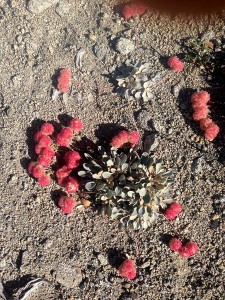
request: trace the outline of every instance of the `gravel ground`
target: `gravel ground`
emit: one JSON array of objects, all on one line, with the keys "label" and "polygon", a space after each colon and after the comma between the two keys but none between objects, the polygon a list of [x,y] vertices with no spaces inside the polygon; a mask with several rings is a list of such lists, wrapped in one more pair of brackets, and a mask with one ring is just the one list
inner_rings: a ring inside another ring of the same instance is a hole
[{"label": "gravel ground", "polygon": [[[23,0],[0,0],[0,88],[1,164],[2,174],[0,181],[2,199],[0,212],[1,218],[0,273],[3,284],[8,294],[18,299],[21,290],[32,277],[44,278],[50,282],[31,295],[29,299],[49,300],[54,299],[119,299],[157,299],[164,300],[172,299],[221,300],[225,298],[224,253],[225,209],[224,166],[219,159],[218,147],[224,144],[223,133],[219,137],[219,144],[207,143],[202,137],[197,125],[191,119],[191,110],[189,102],[191,91],[210,87],[197,69],[190,72],[174,73],[165,68],[165,57],[181,53],[180,40],[189,37],[197,37],[201,34],[211,34],[219,40],[224,36],[224,22],[216,17],[183,20],[159,15],[150,12],[141,18],[137,17],[126,23],[113,9],[113,3],[101,0],[47,0],[43,1],[29,0],[27,6]],[[175,181],[172,194],[183,206],[184,210],[174,224],[188,238],[198,243],[200,248],[198,255],[187,260],[182,259],[168,249],[164,242],[166,234],[173,234],[168,224],[160,221],[146,232],[118,231],[117,222],[99,216],[91,208],[84,211],[76,209],[72,215],[62,215],[53,200],[57,186],[52,184],[49,188],[41,188],[28,174],[26,169],[30,154],[31,139],[41,120],[66,120],[66,115],[82,118],[85,128],[83,133],[94,141],[113,137],[115,125],[139,130],[142,135],[156,133],[158,145],[153,152],[162,158],[165,164],[175,169]],[[135,101],[130,104],[113,92],[113,85],[107,77],[128,58],[133,62],[150,62],[152,73],[166,71],[166,75],[155,87],[152,99],[147,102]],[[66,67],[73,68],[73,85],[68,97],[60,97],[56,100],[51,100],[52,78],[57,70]],[[137,259],[138,277],[130,282],[118,276],[117,267],[126,254]],[[124,54],[116,50],[116,42],[122,38],[129,38],[131,52]],[[80,70],[75,67],[76,55],[80,49],[85,51]]]}]

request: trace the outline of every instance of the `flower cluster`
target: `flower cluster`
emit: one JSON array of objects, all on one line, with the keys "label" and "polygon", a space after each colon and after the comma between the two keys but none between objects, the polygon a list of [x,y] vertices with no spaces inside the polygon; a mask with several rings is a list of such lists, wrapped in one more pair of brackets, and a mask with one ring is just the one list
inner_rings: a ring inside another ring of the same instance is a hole
[{"label": "flower cluster", "polygon": [[134,0],[136,1],[130,1],[126,3],[123,5],[122,10],[122,14],[125,20],[127,20],[137,15],[142,15],[146,13],[149,8],[145,3],[139,0]]},{"label": "flower cluster", "polygon": [[[79,188],[79,184],[78,181],[74,175],[74,171],[79,165],[81,159],[80,154],[76,151],[72,151],[68,146],[74,141],[79,140],[79,134],[83,126],[82,121],[78,119],[72,119],[68,127],[63,127],[57,135],[55,132],[56,131],[51,123],[44,123],[34,137],[36,143],[35,147],[35,151],[37,155],[37,160],[30,163],[28,167],[28,172],[36,178],[41,186],[46,186],[50,184],[50,173],[52,178],[56,178],[58,184],[65,189],[68,194],[73,194],[77,192]],[[71,213],[75,205],[76,201],[72,197],[66,196],[62,196],[58,203],[63,213]],[[54,168],[52,167],[54,162]]]},{"label": "flower cluster", "polygon": [[41,127],[39,131],[35,134],[34,139],[36,143],[35,147],[35,151],[38,156],[37,158],[37,162],[31,162],[28,167],[28,169],[29,173],[33,175],[34,177],[38,179],[38,183],[42,186],[46,186],[50,184],[50,178],[48,174],[46,174],[45,166],[46,167],[48,167],[51,163],[52,160],[55,155],[55,151],[54,150],[51,146],[53,142],[52,138],[50,137],[53,133],[54,132],[54,128],[52,124],[48,123],[44,123]]},{"label": "flower cluster", "polygon": [[180,72],[183,71],[184,67],[184,64],[179,58],[175,57],[171,57],[167,60],[167,64],[172,70],[176,72]]},{"label": "flower cluster", "polygon": [[61,71],[60,69],[59,75],[57,79],[57,90],[62,93],[68,92],[69,90],[70,85],[71,81],[71,77],[72,77],[70,69],[62,69]]},{"label": "flower cluster", "polygon": [[182,209],[181,205],[179,203],[175,202],[173,202],[165,211],[164,213],[165,217],[169,220],[173,220],[181,213]]},{"label": "flower cluster", "polygon": [[118,269],[119,273],[119,275],[126,278],[130,280],[133,280],[136,276],[137,272],[136,271],[135,263],[134,261],[130,259],[126,259],[119,267]]},{"label": "flower cluster", "polygon": [[129,132],[124,130],[122,131],[112,139],[111,144],[112,146],[116,148],[120,148],[124,146],[125,145],[129,145],[130,147],[134,147],[137,143],[139,139],[139,133],[136,131]]},{"label": "flower cluster", "polygon": [[180,257],[187,258],[195,255],[198,251],[198,247],[196,243],[194,242],[188,242],[183,244],[179,239],[173,238],[172,238],[169,243],[169,246],[171,250],[176,251],[178,252]]},{"label": "flower cluster", "polygon": [[207,105],[210,100],[210,95],[208,92],[204,91],[199,91],[201,92],[196,92],[192,94],[191,99],[192,107],[194,111],[193,115],[193,119],[198,122],[199,122],[201,130],[204,132],[204,136],[207,140],[212,141],[215,139],[218,134],[220,130],[220,128],[209,118],[208,117],[209,112],[210,112],[208,107]]}]

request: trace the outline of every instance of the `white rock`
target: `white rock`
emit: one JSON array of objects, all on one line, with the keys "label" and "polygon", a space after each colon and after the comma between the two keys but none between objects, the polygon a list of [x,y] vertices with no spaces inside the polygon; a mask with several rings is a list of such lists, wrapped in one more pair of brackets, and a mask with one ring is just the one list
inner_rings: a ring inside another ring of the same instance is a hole
[{"label": "white rock", "polygon": [[129,53],[135,49],[135,45],[134,42],[126,38],[121,38],[117,40],[116,48],[121,54],[125,55]]},{"label": "white rock", "polygon": [[42,13],[43,11],[52,6],[58,3],[59,0],[30,0],[28,4],[28,10],[33,13],[38,14]]}]

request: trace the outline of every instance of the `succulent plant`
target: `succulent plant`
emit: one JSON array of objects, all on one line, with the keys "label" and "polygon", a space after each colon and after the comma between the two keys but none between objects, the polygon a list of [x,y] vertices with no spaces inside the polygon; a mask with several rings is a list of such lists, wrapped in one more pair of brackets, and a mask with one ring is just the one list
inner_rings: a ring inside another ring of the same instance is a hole
[{"label": "succulent plant", "polygon": [[152,88],[155,84],[156,80],[161,79],[162,72],[156,73],[151,73],[150,64],[145,62],[144,64],[138,63],[133,65],[128,62],[126,64],[121,66],[114,74],[114,76],[117,82],[118,86],[116,90],[118,94],[119,94],[123,97],[128,100],[142,99],[145,101],[147,101],[153,97]]},{"label": "succulent plant", "polygon": [[130,226],[136,229],[146,228],[156,221],[160,213],[160,209],[165,209],[167,205],[173,202],[169,195],[169,188],[171,184],[170,177],[172,173],[171,170],[166,171],[162,166],[161,161],[157,161],[147,153],[143,152],[140,157],[134,148],[123,150],[119,150],[113,147],[108,151],[102,147],[98,148],[99,153],[95,158],[88,154],[84,154],[88,162],[83,164],[83,170],[77,174],[86,179],[85,188],[88,192],[94,193],[96,201],[100,203],[105,213],[113,219],[120,218],[120,225]]}]

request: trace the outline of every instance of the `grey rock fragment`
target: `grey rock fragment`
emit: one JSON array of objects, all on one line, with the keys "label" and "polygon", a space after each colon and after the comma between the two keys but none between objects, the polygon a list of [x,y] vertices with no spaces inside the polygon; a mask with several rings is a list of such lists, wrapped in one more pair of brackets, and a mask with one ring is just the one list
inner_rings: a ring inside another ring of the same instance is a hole
[{"label": "grey rock fragment", "polygon": [[65,16],[65,15],[69,14],[70,8],[71,7],[69,3],[66,1],[59,1],[56,7],[56,13],[61,17]]},{"label": "grey rock fragment", "polygon": [[68,288],[73,288],[77,286],[81,283],[82,279],[82,275],[81,270],[79,267],[72,267],[68,265],[62,264],[61,265],[60,264],[55,272],[55,277],[56,281],[60,283],[62,285]]},{"label": "grey rock fragment", "polygon": [[117,40],[116,46],[116,50],[122,54],[123,55],[125,55],[131,52],[135,49],[135,45],[133,41],[129,39],[125,38],[121,38]]},{"label": "grey rock fragment", "polygon": [[105,266],[106,265],[108,264],[108,260],[107,259],[103,254],[99,254],[98,257],[99,262],[100,260],[101,265]]},{"label": "grey rock fragment", "polygon": [[59,0],[30,0],[28,3],[28,10],[31,12],[36,14],[40,14],[45,10],[54,5],[58,3]]}]

